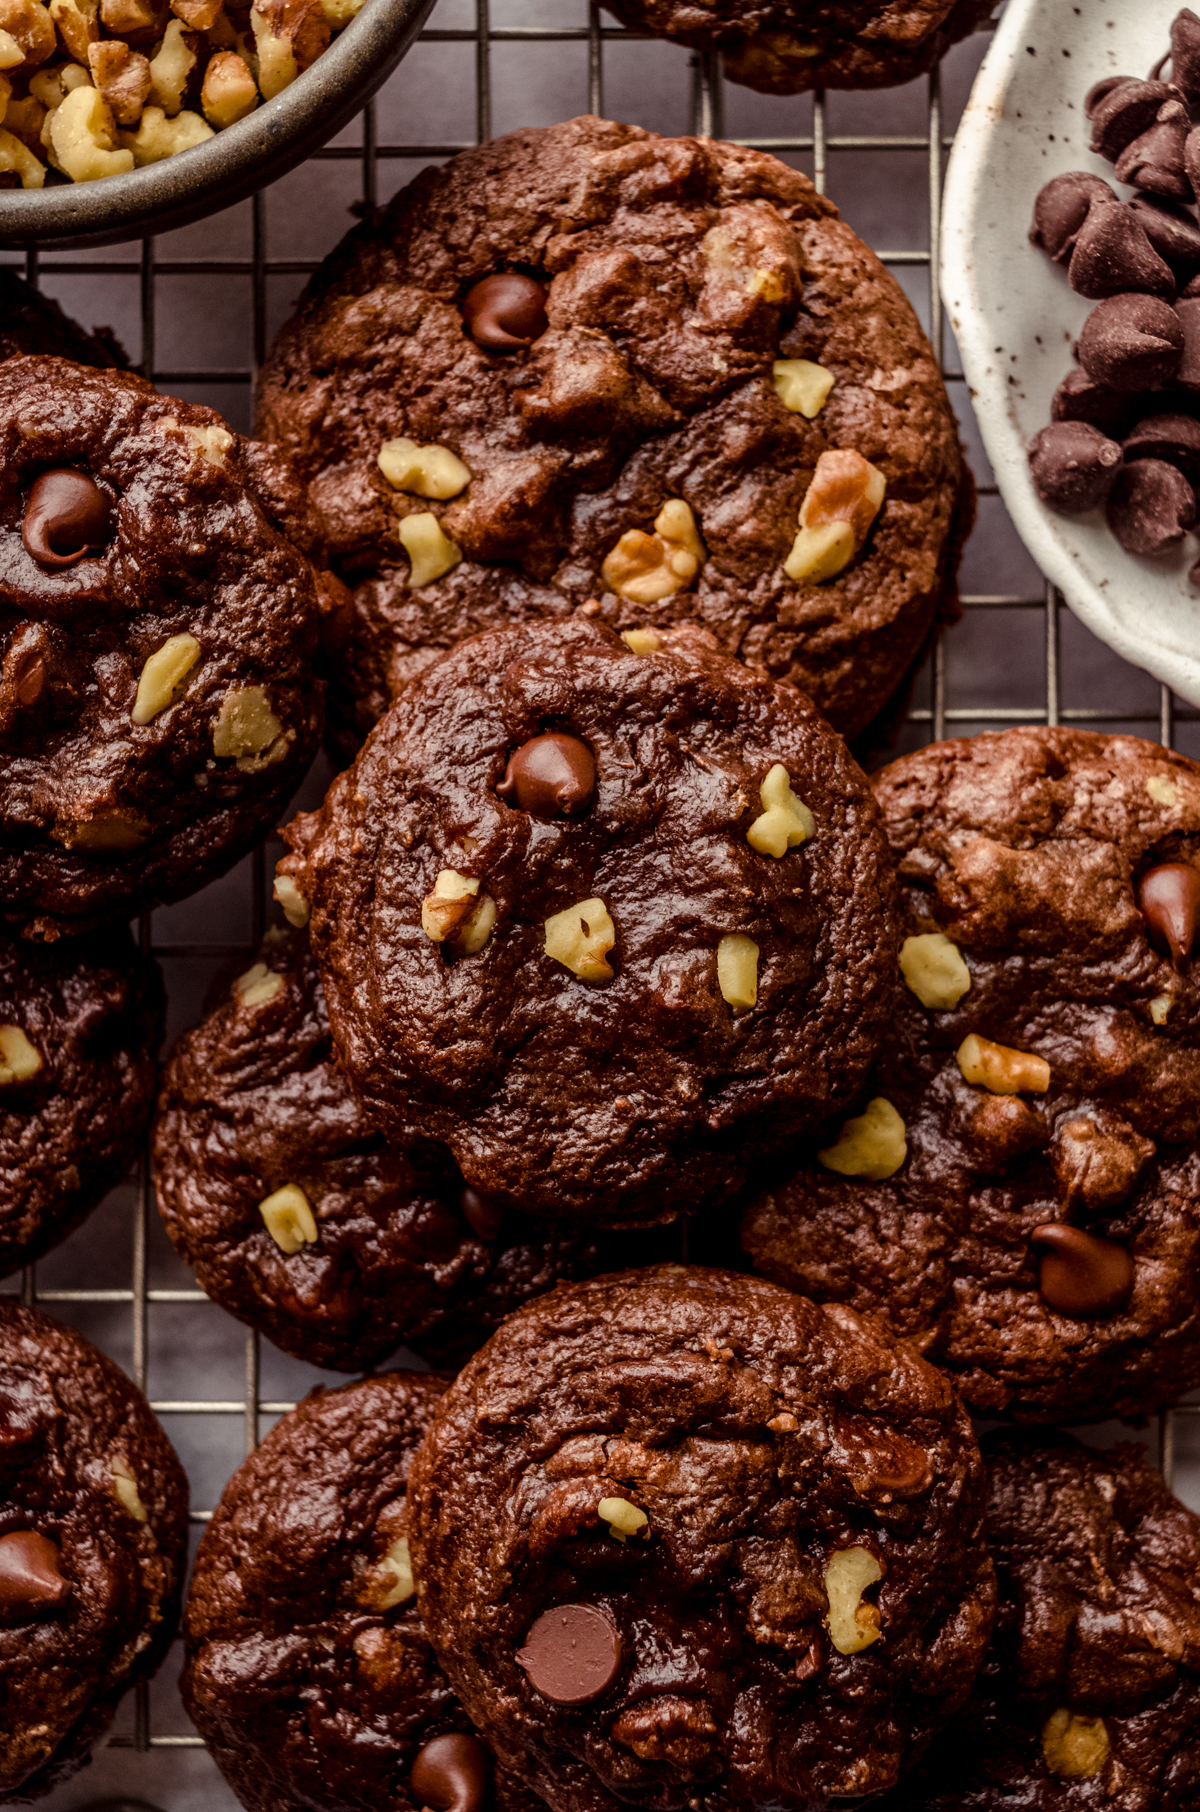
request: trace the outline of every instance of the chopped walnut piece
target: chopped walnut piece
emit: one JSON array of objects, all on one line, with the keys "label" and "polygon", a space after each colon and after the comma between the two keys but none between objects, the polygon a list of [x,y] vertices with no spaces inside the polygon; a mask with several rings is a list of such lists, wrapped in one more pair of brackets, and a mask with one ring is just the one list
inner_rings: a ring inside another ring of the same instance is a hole
[{"label": "chopped walnut piece", "polygon": [[107,29],[119,37],[152,41],[159,37],[166,17],[165,0],[160,4],[153,0],[100,0],[100,20]]},{"label": "chopped walnut piece", "polygon": [[886,482],[882,473],[853,449],[832,449],[821,454],[800,510],[800,529],[783,570],[797,583],[821,583],[841,572],[863,545],[885,496]]},{"label": "chopped walnut piece", "polygon": [[286,754],[289,736],[272,710],[265,690],[260,686],[231,687],[223,697],[213,729],[213,752],[219,758],[234,758],[239,769],[244,772],[256,772],[280,759]]},{"label": "chopped walnut piece", "polygon": [[907,1155],[906,1131],[903,1119],[892,1103],[882,1096],[868,1102],[862,1114],[845,1120],[835,1144],[817,1152],[818,1160],[824,1167],[842,1175],[862,1178],[869,1181],[881,1181],[895,1174],[902,1166]]},{"label": "chopped walnut piece", "polygon": [[811,838],[815,828],[813,816],[807,805],[794,794],[787,769],[779,762],[771,766],[760,787],[760,800],[764,812],[753,821],[746,834],[746,840],[758,853],[780,858],[791,848]]},{"label": "chopped walnut piece", "polygon": [[210,125],[217,129],[223,129],[254,110],[258,103],[258,93],[254,78],[244,58],[231,50],[221,50],[212,55],[206,68],[201,94],[202,110]]},{"label": "chopped walnut piece", "polygon": [[589,982],[606,982],[613,979],[614,971],[606,959],[615,943],[615,927],[603,900],[593,897],[548,918],[544,923],[546,954],[569,969],[580,979]]},{"label": "chopped walnut piece", "polygon": [[276,877],[273,888],[273,897],[280,906],[288,923],[300,930],[309,923],[310,907],[292,876],[284,874]]},{"label": "chopped walnut piece", "polygon": [[25,53],[12,35],[8,31],[0,30],[0,71],[18,67],[25,62]]},{"label": "chopped walnut piece", "polygon": [[20,48],[24,63],[35,65],[43,64],[54,52],[57,43],[54,23],[47,8],[36,0],[0,0],[0,29],[7,33]]},{"label": "chopped walnut piece", "polygon": [[638,1536],[647,1541],[650,1537],[649,1520],[645,1512],[626,1499],[619,1497],[605,1497],[598,1503],[597,1512],[600,1519],[608,1525],[610,1535],[622,1544],[631,1536]]},{"label": "chopped walnut piece", "polygon": [[265,963],[259,962],[234,981],[232,990],[240,1005],[251,1007],[268,1003],[281,993],[285,985],[283,975],[269,969]]},{"label": "chopped walnut piece", "polygon": [[906,985],[925,1007],[932,1010],[949,1010],[955,1008],[971,987],[970,971],[958,948],[944,933],[936,932],[907,937],[901,948],[899,962],[901,973]]},{"label": "chopped walnut piece", "polygon": [[497,920],[496,905],[488,894],[481,892],[478,878],[465,876],[452,869],[444,869],[437,876],[433,892],[425,899],[422,909],[422,928],[431,941],[446,944],[462,955],[476,955],[488,941]]},{"label": "chopped walnut piece", "polygon": [[470,470],[449,448],[438,445],[421,445],[410,439],[402,437],[383,442],[378,455],[378,465],[385,479],[397,490],[435,500],[446,500],[458,496],[468,485],[472,476]]},{"label": "chopped walnut piece", "polygon": [[90,45],[99,38],[98,0],[49,0],[48,11],[69,54],[80,64],[87,62]]},{"label": "chopped walnut piece", "polygon": [[717,949],[717,973],[719,989],[723,998],[735,1012],[755,1007],[757,1000],[757,969],[759,957],[759,946],[746,934],[734,933],[722,936]]},{"label": "chopped walnut piece", "polygon": [[296,1184],[286,1184],[261,1201],[259,1205],[260,1214],[271,1238],[286,1256],[295,1256],[306,1244],[317,1243],[318,1230],[309,1200],[302,1189]]},{"label": "chopped walnut piece", "polygon": [[90,181],[106,175],[126,173],[134,168],[133,152],[116,146],[116,123],[111,109],[97,90],[89,85],[75,88],[50,115],[48,121],[53,163],[74,181]]},{"label": "chopped walnut piece", "polygon": [[882,1633],[879,1608],[863,1599],[863,1591],[883,1578],[880,1562],[868,1548],[856,1547],[836,1551],[830,1557],[825,1570],[825,1586],[829,1608],[825,1621],[834,1647],[844,1656],[858,1653],[879,1639]]},{"label": "chopped walnut piece", "polygon": [[171,9],[190,31],[203,32],[209,31],[215,23],[223,8],[224,0],[171,0]]},{"label": "chopped walnut piece", "polygon": [[1059,1707],[1047,1720],[1041,1732],[1041,1746],[1047,1769],[1057,1777],[1068,1780],[1083,1779],[1099,1773],[1108,1761],[1111,1747],[1104,1719],[1090,1717]]},{"label": "chopped walnut piece", "polygon": [[681,498],[665,502],[656,519],[653,536],[636,529],[625,532],[604,561],[601,569],[606,583],[613,592],[635,604],[649,605],[686,588],[695,579],[707,557],[690,508]]},{"label": "chopped walnut piece", "polygon": [[159,49],[149,64],[151,78],[150,101],[171,119],[180,112],[189,76],[197,61],[192,34],[185,35],[182,23],[176,17],[168,23]]},{"label": "chopped walnut piece", "polygon": [[322,10],[325,18],[333,31],[342,30],[360,11],[366,0],[322,0]]},{"label": "chopped walnut piece", "polygon": [[43,1059],[22,1028],[12,1024],[0,1026],[0,1087],[27,1081],[43,1067]]},{"label": "chopped walnut piece", "polygon": [[663,646],[662,637],[656,631],[648,629],[635,629],[623,632],[622,638],[633,653],[640,655],[649,655],[660,651]]},{"label": "chopped walnut piece", "polygon": [[785,408],[791,412],[801,414],[807,419],[815,419],[826,403],[834,385],[834,374],[819,364],[803,359],[782,359],[774,362],[772,368],[774,388]]},{"label": "chopped walnut piece", "polygon": [[121,1455],[111,1461],[111,1474],[115,1496],[123,1509],[133,1520],[143,1523],[148,1522],[148,1513],[141,1497],[136,1477],[127,1461]]},{"label": "chopped walnut piece", "polygon": [[1166,1025],[1174,998],[1173,993],[1165,992],[1154,997],[1149,1003],[1149,1011],[1152,1022],[1156,1025]]},{"label": "chopped walnut piece", "polygon": [[964,1039],[956,1054],[959,1069],[967,1082],[999,1095],[1014,1095],[1020,1093],[1043,1093],[1049,1088],[1050,1066],[1045,1060],[1035,1055],[1004,1046],[973,1033]]},{"label": "chopped walnut piece", "polygon": [[399,538],[410,558],[410,585],[415,589],[440,579],[462,561],[462,549],[443,532],[436,516],[431,512],[421,512],[404,517],[398,527]]},{"label": "chopped walnut piece", "polygon": [[331,31],[319,0],[261,0],[251,11],[250,19],[259,61],[259,86],[264,98],[269,99],[283,90],[327,48]]},{"label": "chopped walnut piece", "polygon": [[19,178],[22,187],[28,189],[42,188],[45,180],[45,167],[19,138],[6,129],[0,129],[0,173],[12,172]]},{"label": "chopped walnut piece", "polygon": [[379,1562],[366,1576],[359,1594],[361,1600],[375,1610],[380,1611],[391,1609],[413,1597],[416,1591],[407,1537],[401,1536],[391,1543]]},{"label": "chopped walnut piece", "polygon": [[138,122],[152,85],[148,58],[119,40],[107,40],[89,45],[87,55],[96,88],[111,107],[119,125],[129,126]]},{"label": "chopped walnut piece", "polygon": [[159,107],[147,106],[142,115],[136,133],[122,133],[122,140],[133,152],[136,166],[140,168],[164,159],[213,137],[213,130],[199,114],[184,110],[169,120]]},{"label": "chopped walnut piece", "polygon": [[190,633],[171,636],[145,661],[139,681],[135,702],[130,715],[131,723],[140,726],[147,725],[171,704],[179,687],[194,668],[201,655],[201,645]]}]

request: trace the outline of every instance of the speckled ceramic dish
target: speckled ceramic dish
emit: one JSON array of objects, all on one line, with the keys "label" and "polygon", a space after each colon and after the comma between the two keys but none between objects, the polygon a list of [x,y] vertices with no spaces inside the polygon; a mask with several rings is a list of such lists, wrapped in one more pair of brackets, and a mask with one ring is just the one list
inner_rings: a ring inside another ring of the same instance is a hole
[{"label": "speckled ceramic dish", "polygon": [[176,228],[235,203],[284,174],[340,131],[386,79],[412,43],[434,0],[367,0],[363,8],[320,57],[287,88],[240,121],[193,148],[128,174],[28,191],[0,191],[0,246],[80,247],[101,245]]},{"label": "speckled ceramic dish", "polygon": [[1052,395],[1072,364],[1071,347],[1094,304],[1070,290],[1065,274],[1029,243],[1028,228],[1037,191],[1051,176],[1070,170],[1092,171],[1117,187],[1111,166],[1090,152],[1083,98],[1093,83],[1115,72],[1145,76],[1164,53],[1179,0],[1010,0],[976,83],[951,155],[945,194],[941,284],[988,455],[1003,497],[1027,548],[1084,623],[1122,656],[1148,670],[1191,703],[1200,703],[1200,595],[1186,579],[1198,547],[1193,536],[1173,556],[1151,561],[1126,554],[1098,512],[1074,519],[1048,512],[1034,492],[1026,460],[1027,441],[1048,421]]}]

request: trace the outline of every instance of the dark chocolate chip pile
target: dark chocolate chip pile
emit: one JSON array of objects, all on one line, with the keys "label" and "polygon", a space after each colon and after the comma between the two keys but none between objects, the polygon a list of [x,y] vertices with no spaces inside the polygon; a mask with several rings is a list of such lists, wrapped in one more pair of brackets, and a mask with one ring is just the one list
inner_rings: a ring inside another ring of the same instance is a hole
[{"label": "dark chocolate chip pile", "polygon": [[[1030,239],[1065,270],[1073,290],[1097,302],[1074,349],[1077,363],[1054,394],[1051,423],[1034,436],[1028,450],[1034,487],[1045,505],[1066,515],[1103,507],[1116,539],[1131,553],[1154,557],[1175,548],[1198,524],[1196,487],[1200,480],[1200,227],[1194,209],[1200,190],[1200,16],[1184,8],[1172,23],[1169,53],[1145,81],[1129,74],[1109,77],[1092,88],[1084,104],[1092,131],[1090,149],[1114,165],[1116,179],[1140,191],[1124,202],[1107,182],[1089,172],[1067,172],[1045,184],[1035,202]],[[1188,575],[1200,587],[1200,560]]]}]

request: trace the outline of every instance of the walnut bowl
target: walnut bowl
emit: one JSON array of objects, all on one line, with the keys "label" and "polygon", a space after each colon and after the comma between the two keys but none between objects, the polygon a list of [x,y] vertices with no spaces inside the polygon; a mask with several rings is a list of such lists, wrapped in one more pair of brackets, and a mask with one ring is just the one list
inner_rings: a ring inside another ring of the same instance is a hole
[{"label": "walnut bowl", "polygon": [[380,87],[409,48],[432,7],[433,0],[369,0],[310,67],[272,99],[202,143],[131,172],[87,182],[54,184],[39,190],[0,190],[0,246],[56,248],[98,246],[177,228],[229,206],[279,178],[340,131]]}]

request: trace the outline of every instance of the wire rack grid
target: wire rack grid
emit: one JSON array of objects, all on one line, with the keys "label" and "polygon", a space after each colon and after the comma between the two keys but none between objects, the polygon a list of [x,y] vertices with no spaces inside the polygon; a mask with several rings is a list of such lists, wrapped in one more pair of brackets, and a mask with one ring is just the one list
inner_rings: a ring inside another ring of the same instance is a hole
[{"label": "wire rack grid", "polygon": [[[952,132],[985,44],[982,36],[952,52],[940,72],[895,92],[766,100],[724,84],[717,63],[609,24],[593,0],[441,0],[408,60],[355,124],[290,178],[207,224],[109,253],[27,253],[17,268],[90,324],[112,320],[157,386],[217,406],[241,430],[250,428],[255,371],[303,279],[345,229],[345,209],[368,211],[418,168],[518,124],[541,123],[586,109],[664,130],[726,136],[786,158],[831,194],[909,292],[937,351],[980,482],[980,523],[966,558],[963,620],[941,636],[915,685],[897,748],[1017,722],[1087,724],[1142,733],[1200,756],[1200,715],[1092,641],[1023,553],[986,468],[937,290],[943,172]],[[238,1456],[317,1379],[336,1380],[263,1347],[186,1281],[158,1226],[147,1155],[135,1174],[60,1251],[19,1277],[20,1296],[81,1327],[146,1389],[192,1473],[198,1533]],[[46,1812],[68,1812],[95,1791],[148,1794],[171,1812],[224,1812],[235,1805],[179,1707],[170,1661],[157,1682],[134,1692],[87,1778],[51,1795]],[[214,967],[255,946],[266,918],[271,840],[197,900],[143,918],[139,937],[167,971],[171,1031],[193,1022]],[[1200,1403],[1168,1410],[1145,1436],[1167,1475],[1199,1506]],[[315,804],[329,777],[319,762],[296,803]],[[1103,1443],[1130,1431],[1104,1426],[1088,1436]],[[215,1390],[194,1395],[197,1376]]]}]

